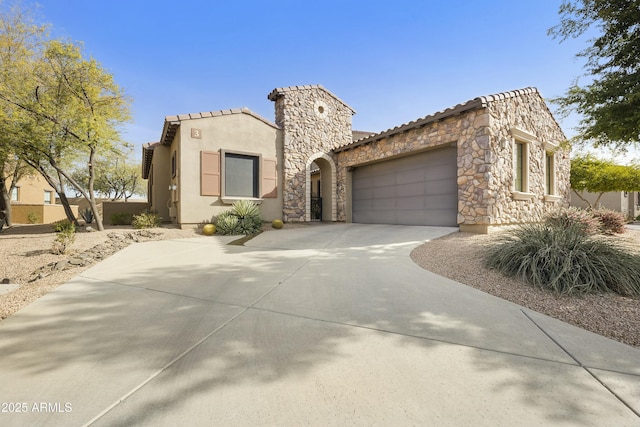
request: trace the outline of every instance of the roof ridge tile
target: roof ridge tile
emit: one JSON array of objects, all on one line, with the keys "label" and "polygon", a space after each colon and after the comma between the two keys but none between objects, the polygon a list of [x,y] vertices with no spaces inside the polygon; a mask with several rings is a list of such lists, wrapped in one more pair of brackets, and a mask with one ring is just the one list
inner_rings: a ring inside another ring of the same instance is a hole
[{"label": "roof ridge tile", "polygon": [[442,110],[436,112],[426,116],[365,137],[336,148],[338,152],[361,145],[379,140],[383,138],[413,129],[454,115],[460,113],[478,108],[484,108],[491,102],[513,98],[521,95],[525,95],[540,92],[534,87],[528,87],[508,92],[504,92],[478,97]]},{"label": "roof ridge tile", "polygon": [[298,90],[319,89],[325,91],[329,95],[341,103],[355,114],[357,112],[345,102],[337,96],[330,91],[319,84],[315,84],[311,85],[303,85],[283,87],[279,87],[272,90],[267,96],[268,100],[274,101],[285,93]]}]

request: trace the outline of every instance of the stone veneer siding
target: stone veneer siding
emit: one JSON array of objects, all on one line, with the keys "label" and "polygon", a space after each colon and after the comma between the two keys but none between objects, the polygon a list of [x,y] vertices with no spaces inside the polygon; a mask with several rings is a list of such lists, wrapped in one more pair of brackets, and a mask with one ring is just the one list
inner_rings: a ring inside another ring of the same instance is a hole
[{"label": "stone veneer siding", "polygon": [[[545,201],[544,188],[545,142],[559,144],[566,138],[536,90],[512,92],[510,96],[490,97],[484,107],[468,111],[403,132],[393,134],[379,140],[357,146],[337,153],[337,219],[344,222],[347,218],[347,195],[348,168],[452,144],[457,146],[458,188],[458,223],[467,230],[486,232],[489,226],[538,221],[542,214],[559,205],[566,206],[569,200],[569,157],[566,151],[558,151],[555,155],[557,201]],[[529,191],[535,195],[533,199],[515,200],[512,195],[514,175],[513,148],[514,139],[510,131],[515,126],[536,136],[537,142],[529,144]]]},{"label": "stone veneer siding", "polygon": [[[276,124],[282,128],[284,143],[283,221],[306,221],[309,202],[307,198],[309,190],[308,183],[310,160],[315,158],[335,164],[332,149],[350,143],[352,139],[351,118],[353,111],[341,101],[320,86],[302,86],[304,87],[277,89],[268,98],[275,101],[275,114]],[[322,176],[322,181],[328,185],[335,181],[335,177]],[[332,166],[329,170],[336,169]]]},{"label": "stone veneer siding", "polygon": [[[502,225],[539,221],[543,215],[558,207],[568,207],[570,198],[570,161],[569,150],[560,146],[567,139],[537,91],[520,91],[519,96],[493,96],[487,104],[487,111],[490,117],[490,151],[486,153],[487,159],[486,166],[490,167],[483,184],[483,199],[474,199],[467,190],[459,194],[466,204],[459,209],[464,223],[472,225],[475,221],[479,224]],[[512,132],[513,127],[535,136],[535,141],[528,143],[529,168],[529,186],[528,193],[532,194],[533,199],[519,200],[513,197],[514,181],[514,146],[515,138]],[[554,197],[548,197],[545,193],[545,155],[547,151],[554,152],[555,174],[555,182]],[[487,214],[484,218],[472,209],[475,201],[487,208]]]}]

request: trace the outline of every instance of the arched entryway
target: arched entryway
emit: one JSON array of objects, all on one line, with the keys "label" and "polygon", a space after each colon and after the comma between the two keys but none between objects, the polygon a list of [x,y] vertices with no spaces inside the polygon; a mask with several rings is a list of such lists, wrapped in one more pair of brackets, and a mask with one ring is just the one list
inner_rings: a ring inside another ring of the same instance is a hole
[{"label": "arched entryway", "polygon": [[318,220],[325,221],[336,221],[336,168],[333,159],[328,155],[324,153],[317,153],[309,157],[306,166],[306,221]]}]

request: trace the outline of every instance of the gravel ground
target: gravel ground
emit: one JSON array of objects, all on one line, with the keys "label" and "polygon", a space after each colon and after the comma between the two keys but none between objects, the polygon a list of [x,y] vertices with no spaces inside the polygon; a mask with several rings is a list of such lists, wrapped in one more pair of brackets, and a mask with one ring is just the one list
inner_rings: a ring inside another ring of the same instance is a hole
[{"label": "gravel ground", "polygon": [[[411,257],[418,265],[435,273],[460,282],[501,298],[632,346],[640,347],[640,299],[627,298],[612,294],[571,297],[559,295],[533,287],[484,267],[482,260],[483,249],[491,242],[492,236],[463,233],[454,234],[429,242],[413,250]],[[12,285],[0,284],[0,320],[5,318],[74,277],[90,266],[79,266],[67,270],[57,271],[48,276],[30,283],[30,275],[40,267],[50,263],[68,259],[70,255],[53,255],[50,251],[55,235],[50,225],[25,225],[3,230],[0,234],[0,280],[7,278]],[[78,232],[70,253],[80,253],[106,241],[110,233],[132,233],[132,227],[106,227],[105,232]],[[159,234],[155,239],[202,237],[196,230],[183,230],[165,227],[157,230]],[[640,230],[630,230],[620,237],[640,253]]]},{"label": "gravel ground", "polygon": [[[640,348],[640,299],[623,297],[616,294],[606,294],[579,296],[569,296],[557,295],[549,291],[526,284],[519,280],[507,277],[496,271],[484,267],[482,256],[487,245],[491,244],[493,236],[464,233],[455,233],[427,243],[415,249],[411,254],[412,260],[425,269],[512,302],[623,343]],[[636,251],[640,253],[640,230],[628,230],[625,234],[615,237],[622,240]]]}]

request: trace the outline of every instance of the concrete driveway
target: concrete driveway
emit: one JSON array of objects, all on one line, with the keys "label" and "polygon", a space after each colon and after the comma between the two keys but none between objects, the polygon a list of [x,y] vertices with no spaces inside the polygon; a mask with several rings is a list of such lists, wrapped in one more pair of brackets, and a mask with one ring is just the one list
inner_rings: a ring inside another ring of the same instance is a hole
[{"label": "concrete driveway", "polygon": [[424,241],[456,231],[450,228],[333,224],[266,232],[242,246],[226,245],[234,238],[216,237],[142,243],[128,247],[0,323],[0,426],[65,425],[138,425],[161,426],[190,425],[509,425],[640,426],[640,350],[611,341],[423,270],[410,261],[409,252]]}]

